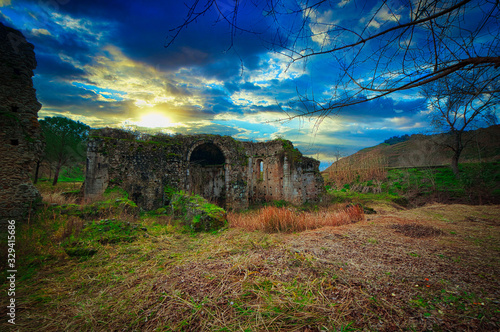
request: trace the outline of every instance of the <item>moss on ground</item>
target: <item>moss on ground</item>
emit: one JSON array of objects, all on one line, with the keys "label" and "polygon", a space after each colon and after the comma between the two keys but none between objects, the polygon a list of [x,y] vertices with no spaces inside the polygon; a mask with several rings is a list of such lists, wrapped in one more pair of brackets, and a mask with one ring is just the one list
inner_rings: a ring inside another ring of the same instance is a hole
[{"label": "moss on ground", "polygon": [[182,191],[172,195],[171,204],[170,202],[174,217],[180,218],[184,225],[190,230],[195,232],[204,231],[214,231],[226,226],[227,222],[226,215],[226,211],[214,204],[209,203],[206,199],[198,195],[190,195]]}]

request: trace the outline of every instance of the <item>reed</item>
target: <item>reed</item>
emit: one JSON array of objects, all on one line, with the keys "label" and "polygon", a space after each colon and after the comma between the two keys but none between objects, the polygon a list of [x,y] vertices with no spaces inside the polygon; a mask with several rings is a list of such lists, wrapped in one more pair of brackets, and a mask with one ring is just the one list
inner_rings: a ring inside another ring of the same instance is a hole
[{"label": "reed", "polygon": [[236,213],[232,212],[228,214],[229,227],[242,228],[250,231],[261,230],[269,233],[282,232],[286,233],[303,231],[328,226],[338,226],[362,220],[364,219],[364,213],[362,207],[358,205],[350,205],[338,210],[334,211],[326,209],[314,212],[310,212],[298,211],[292,208],[268,206],[257,211],[242,213]]}]

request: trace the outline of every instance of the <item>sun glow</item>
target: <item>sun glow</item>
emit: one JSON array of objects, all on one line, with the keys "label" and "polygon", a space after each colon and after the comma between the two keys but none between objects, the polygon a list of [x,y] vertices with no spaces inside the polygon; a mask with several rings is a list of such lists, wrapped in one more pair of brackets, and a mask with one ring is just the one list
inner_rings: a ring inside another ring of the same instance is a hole
[{"label": "sun glow", "polygon": [[136,121],[136,125],[141,127],[156,128],[162,128],[171,126],[172,124],[171,119],[166,116],[162,114],[158,113],[150,113],[141,117],[141,121],[137,122]]}]

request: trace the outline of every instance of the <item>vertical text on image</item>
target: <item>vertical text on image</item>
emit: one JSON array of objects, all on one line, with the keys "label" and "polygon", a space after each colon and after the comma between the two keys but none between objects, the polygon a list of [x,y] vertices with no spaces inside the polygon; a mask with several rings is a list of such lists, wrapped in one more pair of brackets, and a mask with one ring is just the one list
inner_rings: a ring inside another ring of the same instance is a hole
[{"label": "vertical text on image", "polygon": [[8,268],[7,273],[8,287],[8,295],[10,299],[7,308],[8,323],[15,324],[16,312],[16,301],[15,297],[16,285],[16,263],[15,246],[16,242],[15,231],[15,220],[9,220],[7,228],[8,228],[8,251],[7,264]]}]

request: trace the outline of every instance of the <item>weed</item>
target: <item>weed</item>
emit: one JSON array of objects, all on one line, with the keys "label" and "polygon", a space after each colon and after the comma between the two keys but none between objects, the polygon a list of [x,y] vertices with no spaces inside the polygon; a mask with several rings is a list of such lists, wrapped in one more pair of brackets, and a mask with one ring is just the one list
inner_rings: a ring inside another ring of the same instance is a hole
[{"label": "weed", "polygon": [[[70,239],[62,245],[72,245],[85,244],[85,245],[98,243],[103,244],[110,244],[122,242],[133,242],[140,236],[144,235],[147,229],[141,225],[114,219],[110,220],[106,219],[89,223],[83,230],[79,236]],[[73,240],[78,239],[76,244]]]},{"label": "weed", "polygon": [[47,193],[42,195],[42,200],[47,203],[49,204],[58,205],[64,205],[75,204],[76,202],[76,198],[71,196],[65,195],[61,192],[53,192],[51,193]]},{"label": "weed", "polygon": [[226,211],[214,204],[210,203],[205,199],[198,195],[190,195],[182,191],[173,195],[170,202],[174,217],[179,218],[186,227],[188,231],[192,232],[207,231],[217,231],[226,225]]}]

